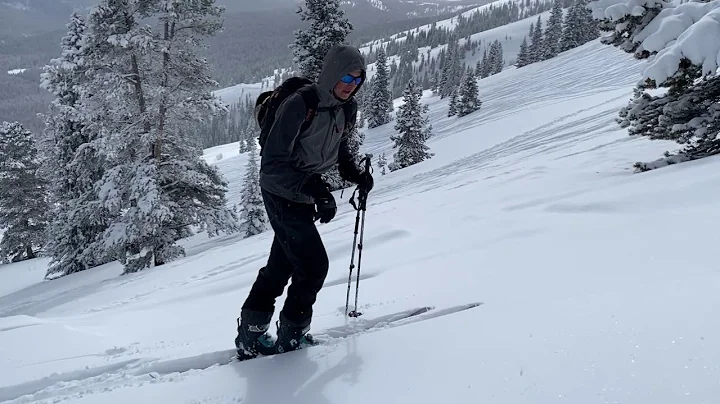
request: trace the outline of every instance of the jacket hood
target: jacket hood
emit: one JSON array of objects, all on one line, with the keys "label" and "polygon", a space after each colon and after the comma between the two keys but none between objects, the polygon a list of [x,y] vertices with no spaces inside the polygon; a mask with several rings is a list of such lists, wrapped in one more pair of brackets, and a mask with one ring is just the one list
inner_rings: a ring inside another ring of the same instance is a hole
[{"label": "jacket hood", "polygon": [[[320,101],[319,106],[330,106],[339,105],[351,99],[365,82],[366,69],[365,60],[358,48],[348,45],[339,44],[332,47],[328,52],[324,60],[322,69],[317,82],[317,87],[319,94]],[[362,72],[363,82],[357,86],[355,90],[346,101],[341,100],[334,96],[333,90],[337,82],[345,75],[359,68]]]}]

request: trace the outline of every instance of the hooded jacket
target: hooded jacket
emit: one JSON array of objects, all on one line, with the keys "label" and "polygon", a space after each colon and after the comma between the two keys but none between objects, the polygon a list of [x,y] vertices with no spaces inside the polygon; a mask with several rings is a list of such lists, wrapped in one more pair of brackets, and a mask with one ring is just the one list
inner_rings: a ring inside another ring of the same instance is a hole
[{"label": "hooded jacket", "polygon": [[[328,171],[339,162],[341,177],[349,181],[356,182],[360,171],[354,163],[355,159],[348,146],[348,140],[356,121],[356,113],[348,117],[344,117],[343,104],[347,102],[357,104],[354,96],[364,83],[366,66],[364,58],[356,47],[345,45],[336,45],[330,49],[325,58],[321,72],[316,83],[311,86],[316,92],[319,100],[317,112],[308,128],[300,134],[301,127],[306,118],[307,107],[301,94],[297,93],[288,96],[278,107],[273,125],[269,132],[262,151],[260,175],[260,186],[269,192],[292,201],[309,204],[314,204],[319,175]],[[362,70],[363,81],[345,101],[338,99],[333,92],[336,83],[345,75],[356,70]],[[357,111],[356,105],[349,110]]]}]

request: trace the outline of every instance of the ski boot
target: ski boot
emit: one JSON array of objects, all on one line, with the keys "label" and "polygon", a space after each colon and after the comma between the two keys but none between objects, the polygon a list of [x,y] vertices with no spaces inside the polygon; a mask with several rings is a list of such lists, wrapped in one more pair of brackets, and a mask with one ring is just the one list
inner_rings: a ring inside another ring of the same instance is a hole
[{"label": "ski boot", "polygon": [[275,343],[275,349],[277,353],[289,352],[309,346],[317,345],[317,343],[309,332],[310,328],[310,325],[300,326],[297,324],[287,320],[281,313],[279,321],[276,323],[278,331],[277,332],[277,340]]},{"label": "ski boot", "polygon": [[274,343],[271,337],[267,332],[269,328],[272,315],[273,314],[243,309],[241,313],[241,317],[237,319],[238,325],[238,335],[235,340],[235,344],[237,349],[238,359],[243,360],[255,358],[260,354],[267,355],[274,353],[273,350]]}]

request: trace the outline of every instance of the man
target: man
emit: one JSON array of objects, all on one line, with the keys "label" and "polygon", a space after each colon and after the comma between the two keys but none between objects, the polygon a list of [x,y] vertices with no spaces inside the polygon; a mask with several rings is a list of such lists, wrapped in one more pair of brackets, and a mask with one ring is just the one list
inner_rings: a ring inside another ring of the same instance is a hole
[{"label": "man", "polygon": [[[268,217],[275,234],[267,264],[259,272],[256,280],[242,308],[241,316],[238,320],[238,335],[235,342],[240,358],[254,358],[259,353],[268,354],[296,350],[309,330],[312,314],[312,307],[327,275],[329,263],[327,254],[315,224],[316,219],[325,224],[333,219],[337,211],[335,199],[320,176],[338,163],[340,176],[345,180],[358,184],[361,192],[369,192],[373,186],[373,177],[358,168],[348,146],[348,140],[356,121],[357,106],[354,96],[364,82],[366,66],[363,57],[357,48],[345,45],[336,45],[328,51],[318,81],[310,86],[319,100],[314,117],[305,131],[299,131],[307,118],[308,108],[301,94],[295,93],[287,97],[278,108],[273,125],[262,149],[260,177],[260,184]],[[276,298],[281,295],[291,277],[292,281],[287,291],[287,298],[279,318],[276,342],[274,346],[266,333],[269,328]],[[351,103],[350,108],[343,108],[344,103]],[[350,116],[345,116],[345,110],[351,111]]]}]

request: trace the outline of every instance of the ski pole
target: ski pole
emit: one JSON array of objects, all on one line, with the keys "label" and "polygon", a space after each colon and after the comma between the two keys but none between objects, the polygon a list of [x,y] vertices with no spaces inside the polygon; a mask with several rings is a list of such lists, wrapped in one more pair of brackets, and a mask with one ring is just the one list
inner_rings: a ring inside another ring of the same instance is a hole
[{"label": "ski pole", "polygon": [[[357,317],[363,314],[357,311],[358,302],[360,275],[360,271],[362,255],[365,221],[365,214],[367,206],[367,193],[360,190],[359,199],[359,207],[355,202],[355,191],[351,197],[350,202],[357,212],[355,224],[353,246],[349,274],[345,314],[351,317]],[[355,306],[355,310],[348,313],[349,305],[352,274],[355,267],[354,262],[354,258],[356,245],[358,249],[358,261],[356,279]],[[370,172],[372,167],[371,164],[372,154],[366,154],[365,159],[365,172]],[[358,230],[360,225],[360,242],[357,244]],[[361,220],[361,211],[362,213],[362,223]]]}]

